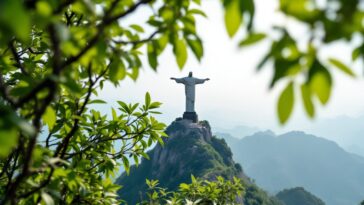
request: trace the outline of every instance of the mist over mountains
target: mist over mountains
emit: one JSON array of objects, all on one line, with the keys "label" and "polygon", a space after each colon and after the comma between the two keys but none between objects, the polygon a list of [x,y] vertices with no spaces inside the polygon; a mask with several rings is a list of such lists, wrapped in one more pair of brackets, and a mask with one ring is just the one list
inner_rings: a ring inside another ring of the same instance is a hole
[{"label": "mist over mountains", "polygon": [[[360,155],[364,158],[364,118],[364,114],[358,117],[340,116],[334,118],[330,118],[318,119],[316,121],[305,124],[300,125],[299,130],[309,133],[316,135],[314,136],[322,137],[335,142],[341,147],[347,151],[353,153]],[[242,138],[253,134],[259,131],[267,130],[262,128],[252,126],[240,125],[230,128],[214,127],[214,131],[217,133],[227,133],[231,135],[236,138]],[[272,129],[277,133],[282,133],[281,129],[279,132],[275,129]],[[294,127],[293,130],[297,130]]]},{"label": "mist over mountains", "polygon": [[272,193],[276,193],[283,189],[295,187],[302,187],[324,200],[329,205],[357,204],[364,199],[364,158],[354,154],[349,153],[340,147],[333,141],[296,131],[276,136],[272,131],[259,132],[241,139],[237,139],[226,133],[216,133],[217,136],[224,138],[232,150],[234,160],[242,165],[247,174],[254,179],[257,184],[261,187]]},{"label": "mist over mountains", "polygon": [[316,122],[304,129],[306,131],[310,133],[314,133],[316,135],[331,139],[336,142],[347,151],[364,156],[364,134],[363,136],[364,130],[364,115],[356,118],[352,117],[342,116],[330,119],[326,119],[321,121]]}]

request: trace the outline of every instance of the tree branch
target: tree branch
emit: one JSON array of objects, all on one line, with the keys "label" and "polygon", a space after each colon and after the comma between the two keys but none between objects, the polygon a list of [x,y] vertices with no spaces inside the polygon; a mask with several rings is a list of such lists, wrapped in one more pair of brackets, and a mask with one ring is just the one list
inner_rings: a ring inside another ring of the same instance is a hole
[{"label": "tree branch", "polygon": [[16,61],[16,66],[20,68],[21,72],[26,75],[28,75],[28,74],[23,65],[20,59],[20,56],[19,56],[17,51],[14,45],[15,41],[16,40],[11,40],[13,41],[10,41],[8,45],[10,49],[15,61]]},{"label": "tree branch", "polygon": [[38,92],[48,87],[53,83],[55,82],[49,78],[47,78],[32,89],[29,93],[22,98],[20,98],[15,104],[14,102],[14,107],[17,108],[21,107],[30,100],[35,97]]},{"label": "tree branch", "polygon": [[153,0],[142,0],[128,8],[125,12],[118,14],[109,18],[104,21],[104,24],[107,25],[113,22],[118,20],[119,19],[124,17],[135,11],[140,5],[146,4],[152,1]]},{"label": "tree branch", "polygon": [[[54,155],[57,156],[59,155],[60,158],[63,158],[66,153],[67,148],[69,143],[71,139],[78,129],[79,127],[79,118],[75,118],[73,126],[70,131],[62,141],[57,148]],[[76,114],[77,116],[81,116],[85,109],[90,99],[92,93],[93,87],[97,82],[98,81],[93,81],[92,76],[92,71],[91,73],[92,68],[92,64],[90,62],[88,69],[89,85],[88,89],[84,102],[81,107],[77,112]],[[105,70],[105,72],[103,74],[107,72]]]},{"label": "tree branch", "polygon": [[[61,66],[63,68],[68,66],[79,59],[80,58],[90,49],[97,43],[99,39],[103,34],[104,28],[114,22],[121,18],[122,18],[128,15],[134,11],[141,5],[151,2],[153,0],[142,0],[130,7],[124,12],[120,14],[110,17],[109,16],[114,8],[116,6],[112,6],[106,14],[102,23],[97,26],[97,30],[98,30],[95,36],[89,40],[87,45],[77,54],[67,59]],[[114,1],[115,5],[118,1]]]},{"label": "tree branch", "polygon": [[114,43],[119,44],[130,44],[137,45],[143,43],[148,42],[154,38],[157,34],[161,32],[161,30],[156,30],[158,31],[153,32],[150,36],[144,39],[135,41],[122,41],[112,40]]},{"label": "tree branch", "polygon": [[[9,187],[7,188],[5,197],[1,204],[6,204],[9,199],[14,200],[16,199],[17,189],[20,185],[23,180],[31,173],[29,172],[32,161],[33,152],[36,144],[38,135],[41,128],[41,118],[45,111],[47,107],[52,101],[55,96],[57,87],[53,81],[47,86],[48,90],[48,94],[44,99],[42,104],[40,108],[35,111],[35,116],[32,124],[36,131],[36,134],[30,138],[24,156],[24,162],[22,172],[18,175],[13,183],[10,183]],[[58,39],[53,25],[50,25],[48,30],[50,35],[51,41],[53,45],[54,54],[53,57],[53,74],[58,76],[60,71],[59,66],[61,55],[59,45],[59,39]]]}]

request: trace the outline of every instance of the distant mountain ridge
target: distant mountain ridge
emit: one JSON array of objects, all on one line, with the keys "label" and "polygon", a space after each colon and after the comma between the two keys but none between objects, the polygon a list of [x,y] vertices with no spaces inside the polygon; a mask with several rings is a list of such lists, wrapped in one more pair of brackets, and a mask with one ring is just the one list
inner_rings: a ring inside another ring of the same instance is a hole
[{"label": "distant mountain ridge", "polygon": [[[312,122],[308,122],[300,124],[300,129],[306,132],[334,141],[347,151],[364,157],[364,139],[363,135],[364,131],[364,115],[360,115],[356,117],[342,115],[334,117],[330,118],[320,118]],[[253,126],[239,125],[229,129],[218,127],[214,127],[214,133],[227,133],[231,135],[236,138],[242,138],[246,136],[252,135],[257,132],[264,130]],[[296,129],[294,126],[287,126]]]},{"label": "distant mountain ridge", "polygon": [[356,117],[342,116],[338,116],[334,118],[327,119],[323,119],[309,126],[305,129],[311,133],[315,133],[319,136],[329,137],[342,146],[346,150],[353,153],[360,155],[364,158],[364,139],[363,135],[364,131],[364,115]]},{"label": "distant mountain ridge", "polygon": [[237,138],[242,138],[246,136],[251,135],[260,131],[262,130],[256,127],[252,127],[243,125],[239,125],[232,128],[227,129],[227,128],[216,127],[212,128],[214,129],[214,134],[219,133],[228,133]]},{"label": "distant mountain ridge", "polygon": [[241,139],[237,139],[228,134],[221,133],[217,136],[224,138],[232,150],[234,158],[237,162],[242,164],[246,173],[255,180],[258,185],[272,193],[276,193],[282,189],[300,186],[305,188],[321,198],[329,205],[357,204],[364,199],[364,158],[347,152],[340,147],[334,142],[298,131],[290,132],[282,135],[276,136],[270,130],[265,132],[259,132]]}]

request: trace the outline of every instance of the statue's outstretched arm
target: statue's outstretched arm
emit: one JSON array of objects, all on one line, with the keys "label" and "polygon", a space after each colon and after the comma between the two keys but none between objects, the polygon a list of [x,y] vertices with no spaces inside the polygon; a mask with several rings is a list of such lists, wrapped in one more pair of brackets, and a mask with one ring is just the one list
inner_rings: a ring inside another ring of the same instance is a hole
[{"label": "statue's outstretched arm", "polygon": [[201,79],[195,78],[195,83],[197,84],[201,84],[205,82],[206,81],[211,80],[209,78],[203,79]]},{"label": "statue's outstretched arm", "polygon": [[169,79],[174,80],[178,83],[184,83],[184,78],[176,78],[172,77]]}]

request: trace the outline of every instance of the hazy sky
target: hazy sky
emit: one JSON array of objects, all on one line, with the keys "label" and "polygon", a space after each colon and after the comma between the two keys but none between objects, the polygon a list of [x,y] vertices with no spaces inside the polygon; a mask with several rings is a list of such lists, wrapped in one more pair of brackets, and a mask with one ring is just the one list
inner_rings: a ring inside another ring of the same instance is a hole
[{"label": "hazy sky", "polygon": [[[202,85],[197,85],[196,104],[196,110],[200,119],[209,120],[212,126],[229,128],[238,125],[256,126],[265,129],[270,129],[280,132],[287,130],[305,130],[311,126],[313,122],[307,119],[300,103],[296,104],[294,114],[287,126],[281,129],[278,123],[276,112],[276,101],[282,85],[271,91],[268,87],[270,81],[272,69],[270,65],[266,66],[263,71],[257,73],[255,69],[256,65],[268,48],[269,42],[264,42],[255,47],[240,49],[236,46],[242,35],[238,35],[232,40],[228,38],[223,22],[223,14],[219,0],[204,0],[201,7],[208,14],[208,19],[198,18],[198,31],[203,39],[205,52],[204,57],[200,63],[195,60],[194,56],[190,52],[188,61],[183,71],[179,71],[170,47],[165,51],[159,59],[158,71],[154,72],[146,65],[136,83],[130,80],[123,81],[120,87],[106,86],[100,97],[112,104],[117,100],[122,100],[128,102],[143,102],[145,92],[149,91],[153,99],[163,102],[162,111],[163,115],[158,116],[160,120],[169,123],[183,114],[185,105],[184,88],[182,84],[177,84],[168,78],[173,77],[185,77],[189,71],[194,71],[194,76],[202,78],[209,77],[211,80]],[[333,118],[344,115],[353,117],[361,115],[364,111],[364,94],[362,94],[364,83],[363,79],[352,80],[339,72],[335,72],[335,88],[328,106],[319,108],[318,115],[314,121],[319,121],[325,118]],[[256,23],[258,30],[268,31],[272,24],[287,24],[294,35],[301,39],[308,38],[305,28],[291,20],[285,18],[276,12],[277,1],[257,1]],[[325,50],[320,56],[338,56],[350,65],[350,51],[343,45],[335,45]],[[357,73],[361,73],[361,68],[357,68]]]}]

